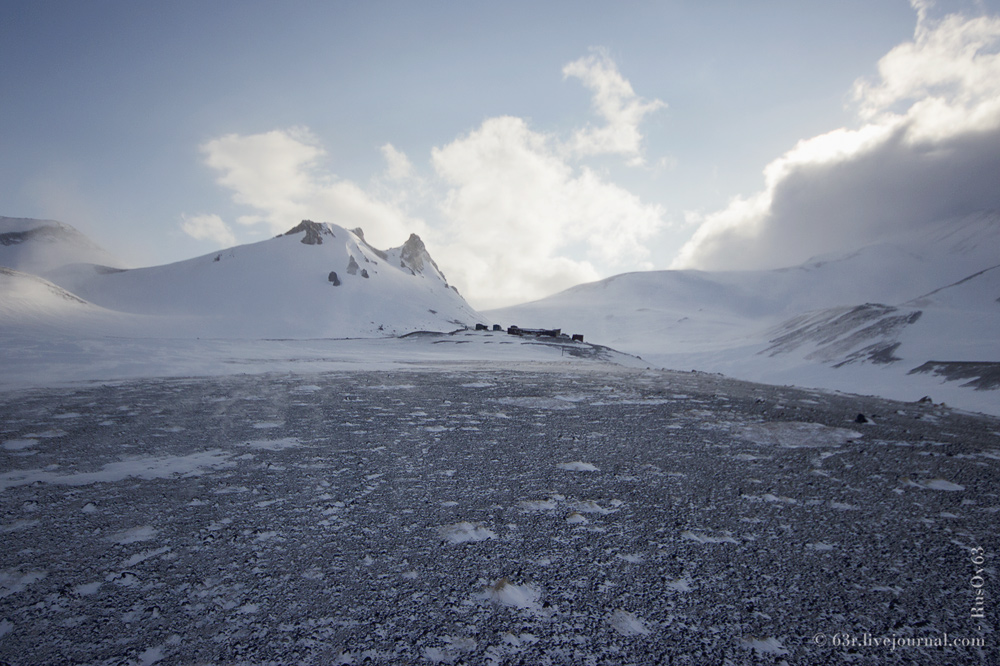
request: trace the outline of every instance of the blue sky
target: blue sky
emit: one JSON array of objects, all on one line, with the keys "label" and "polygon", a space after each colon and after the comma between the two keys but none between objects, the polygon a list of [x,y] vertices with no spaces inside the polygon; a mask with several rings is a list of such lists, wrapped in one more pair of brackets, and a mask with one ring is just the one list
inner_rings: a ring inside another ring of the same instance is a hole
[{"label": "blue sky", "polygon": [[[908,198],[903,182],[942,188],[935,216],[994,206],[997,110],[998,2],[855,1],[823,2],[340,2],[41,2],[5,2],[0,34],[0,215],[51,218],[73,224],[133,266],[164,263],[271,236],[305,217],[363,229],[375,246],[399,246],[412,230],[422,235],[440,266],[475,306],[488,307],[536,298],[580,282],[630,270],[676,267],[755,268],[792,264],[837,246],[846,233],[856,242],[905,228],[929,208]],[[958,198],[941,174],[958,182],[983,171],[994,177]],[[899,176],[873,195],[872,168],[882,177],[886,163]],[[850,201],[848,222],[831,214],[830,201]]]}]

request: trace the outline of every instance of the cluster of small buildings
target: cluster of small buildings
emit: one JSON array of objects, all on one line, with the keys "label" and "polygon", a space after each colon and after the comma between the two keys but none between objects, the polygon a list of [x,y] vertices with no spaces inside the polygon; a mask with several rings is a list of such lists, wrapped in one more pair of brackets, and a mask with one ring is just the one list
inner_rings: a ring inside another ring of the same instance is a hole
[{"label": "cluster of small buildings", "polygon": [[[507,328],[508,335],[540,337],[547,337],[565,339],[570,339],[577,342],[583,342],[585,337],[581,334],[574,334],[570,336],[562,333],[561,329],[527,329],[513,325]],[[485,324],[480,323],[476,325],[476,331],[487,331],[491,328]],[[492,331],[503,331],[502,327],[498,324],[493,324]]]}]

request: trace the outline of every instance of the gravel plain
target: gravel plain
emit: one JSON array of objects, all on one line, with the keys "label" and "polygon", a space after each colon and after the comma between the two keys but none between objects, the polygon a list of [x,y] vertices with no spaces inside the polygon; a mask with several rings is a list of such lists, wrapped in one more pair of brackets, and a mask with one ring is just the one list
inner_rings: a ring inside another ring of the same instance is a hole
[{"label": "gravel plain", "polygon": [[[129,381],[0,393],[0,662],[7,664],[951,664],[1000,663],[995,624],[997,529],[1000,500],[1000,421],[935,405],[757,385],[705,374],[598,367],[571,371],[538,364],[532,370],[486,363],[476,366]],[[974,611],[977,590],[985,590],[983,618]]]}]

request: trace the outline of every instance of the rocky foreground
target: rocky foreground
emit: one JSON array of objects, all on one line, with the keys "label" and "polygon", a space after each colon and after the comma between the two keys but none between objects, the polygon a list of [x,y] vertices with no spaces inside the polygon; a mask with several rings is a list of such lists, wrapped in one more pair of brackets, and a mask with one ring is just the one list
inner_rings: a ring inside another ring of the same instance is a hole
[{"label": "rocky foreground", "polygon": [[627,370],[517,371],[484,363],[480,368],[134,381],[0,394],[0,661],[10,664],[327,664],[396,663],[541,664],[983,664],[1000,660],[995,624],[997,522],[1000,509],[1000,421],[935,406],[747,384],[711,375]]}]

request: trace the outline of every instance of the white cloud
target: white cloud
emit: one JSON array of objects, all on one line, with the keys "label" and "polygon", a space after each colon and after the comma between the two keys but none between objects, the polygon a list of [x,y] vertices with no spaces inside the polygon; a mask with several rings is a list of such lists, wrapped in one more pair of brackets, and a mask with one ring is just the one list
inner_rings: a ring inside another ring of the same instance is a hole
[{"label": "white cloud", "polygon": [[[320,162],[327,154],[310,131],[300,128],[249,135],[230,134],[205,143],[201,149],[209,166],[221,173],[217,182],[233,191],[233,202],[253,208],[252,214],[242,216],[236,221],[245,225],[265,224],[271,233],[283,233],[304,218],[335,223],[347,228],[362,227],[371,242],[385,246],[401,242],[413,231],[422,231],[422,223],[410,218],[396,206],[377,199],[353,182],[337,178],[328,173]],[[392,148],[395,162],[390,162],[390,169],[400,169],[406,156]]]},{"label": "white cloud", "polygon": [[[613,270],[650,268],[645,241],[661,227],[664,212],[587,168],[567,161],[571,155],[618,154],[641,162],[640,121],[663,103],[641,101],[607,56],[599,53],[566,65],[565,75],[579,78],[594,94],[594,105],[607,126],[576,131],[568,145],[551,135],[530,129],[523,119],[512,117],[489,118],[477,130],[431,151],[435,178],[422,178],[408,157],[389,142],[379,148],[387,167],[365,187],[330,175],[324,164],[327,154],[308,129],[295,128],[250,135],[229,134],[201,146],[207,164],[219,173],[218,182],[232,191],[233,201],[251,210],[236,221],[243,225],[266,225],[272,233],[281,233],[305,218],[364,228],[368,240],[381,248],[400,244],[412,231],[421,235],[444,272],[477,307],[498,306],[540,297],[582,282],[596,280]],[[201,220],[191,220],[189,233],[222,233],[227,228],[220,218]],[[427,208],[440,218],[435,225],[428,225],[408,211]]]},{"label": "white cloud", "polygon": [[585,168],[576,171],[561,157],[554,137],[531,130],[522,118],[500,117],[486,120],[480,128],[431,153],[434,168],[449,188],[441,207],[446,221],[440,239],[441,254],[456,282],[465,286],[481,306],[488,307],[537,298],[585,281],[599,278],[603,269],[648,267],[645,241],[662,225],[662,208],[642,203],[636,196]]},{"label": "white cloud", "polygon": [[230,247],[237,244],[236,237],[230,228],[217,214],[203,214],[194,216],[182,215],[181,227],[184,232],[195,239],[212,241],[222,247]]},{"label": "white cloud", "polygon": [[386,172],[388,177],[393,180],[404,180],[413,177],[414,173],[413,165],[405,154],[397,149],[390,143],[386,143],[380,149],[387,164],[387,168]]},{"label": "white cloud", "polygon": [[986,16],[970,18],[953,14],[936,21],[928,18],[929,2],[913,1],[919,17],[913,40],[893,48],[880,62],[876,81],[859,80],[854,88],[861,125],[856,129],[840,129],[801,142],[765,168],[765,190],[752,196],[736,198],[725,210],[710,214],[674,262],[673,268],[762,268],[799,263],[816,254],[848,249],[933,222],[983,209],[1000,208],[1000,190],[995,183],[1000,164],[1000,18]]},{"label": "white cloud", "polygon": [[563,69],[563,76],[578,78],[593,94],[593,106],[598,115],[607,122],[603,127],[589,127],[576,131],[568,145],[569,149],[579,155],[619,154],[631,157],[631,164],[642,164],[642,135],[638,127],[647,115],[667,105],[659,100],[645,101],[636,95],[629,81],[624,78],[606,52],[599,51],[591,55],[567,64]]}]

